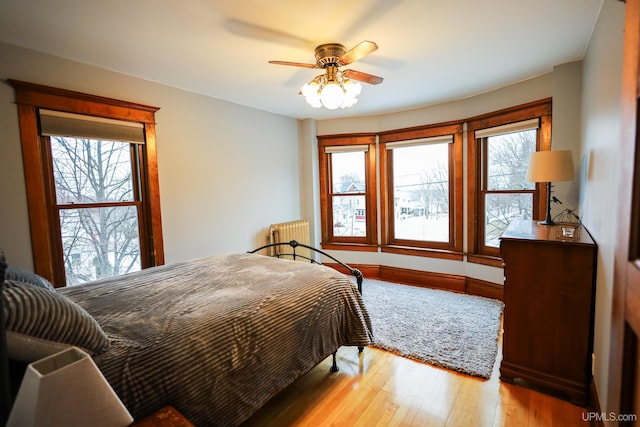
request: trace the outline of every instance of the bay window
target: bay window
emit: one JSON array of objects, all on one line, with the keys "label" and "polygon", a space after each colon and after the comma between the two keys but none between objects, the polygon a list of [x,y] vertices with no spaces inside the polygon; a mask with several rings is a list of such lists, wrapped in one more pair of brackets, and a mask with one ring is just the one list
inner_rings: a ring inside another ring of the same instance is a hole
[{"label": "bay window", "polygon": [[[383,252],[461,260],[501,267],[499,237],[510,222],[519,219],[539,219],[545,215],[546,186],[525,180],[531,152],[551,149],[551,127],[552,105],[551,98],[538,101],[462,120],[387,131],[374,134],[328,135],[318,137],[320,156],[320,179],[323,246],[340,249],[349,244]],[[467,171],[463,178],[463,165],[465,156]],[[380,198],[379,207],[376,202],[376,193]],[[463,199],[466,185],[466,203]]]}]

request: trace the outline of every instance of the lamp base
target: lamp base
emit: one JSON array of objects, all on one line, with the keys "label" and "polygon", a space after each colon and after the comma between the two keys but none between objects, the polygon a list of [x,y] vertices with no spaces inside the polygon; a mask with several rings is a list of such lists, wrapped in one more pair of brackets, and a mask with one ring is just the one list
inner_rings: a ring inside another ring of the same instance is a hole
[{"label": "lamp base", "polygon": [[540,221],[539,224],[542,225],[555,225],[555,223],[552,219],[551,214],[551,198],[552,186],[551,182],[547,182],[547,202],[546,217],[544,221]]}]

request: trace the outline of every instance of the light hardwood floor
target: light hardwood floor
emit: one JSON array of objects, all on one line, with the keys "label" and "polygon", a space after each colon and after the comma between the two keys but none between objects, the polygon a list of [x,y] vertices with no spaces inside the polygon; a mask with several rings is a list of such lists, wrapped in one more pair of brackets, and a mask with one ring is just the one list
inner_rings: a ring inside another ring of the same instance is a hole
[{"label": "light hardwood floor", "polygon": [[379,349],[368,347],[359,355],[356,348],[342,347],[338,353],[339,373],[330,373],[331,357],[325,360],[273,399],[242,426],[278,427],[289,426],[463,426],[485,427],[506,426],[530,426],[553,427],[588,426],[588,410],[530,389],[501,382],[499,378],[500,348],[491,378],[484,380],[407,359]]}]

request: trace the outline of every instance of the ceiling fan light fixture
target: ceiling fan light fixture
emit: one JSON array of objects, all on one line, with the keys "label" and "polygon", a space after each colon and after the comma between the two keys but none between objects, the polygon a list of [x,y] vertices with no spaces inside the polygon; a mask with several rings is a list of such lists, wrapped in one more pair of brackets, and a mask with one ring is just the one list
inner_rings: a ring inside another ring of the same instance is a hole
[{"label": "ceiling fan light fixture", "polygon": [[360,83],[352,81],[355,80],[375,85],[382,83],[383,79],[377,76],[354,70],[342,71],[338,68],[358,60],[378,49],[377,45],[373,42],[366,40],[347,51],[342,44],[334,43],[328,43],[317,46],[315,50],[316,64],[284,61],[269,61],[269,63],[307,68],[321,68],[325,70],[324,74],[316,76],[310,83],[303,85],[299,93],[303,95],[308,103],[315,108],[319,108],[323,106],[328,109],[347,108],[357,103],[357,97],[360,93],[362,88]]},{"label": "ceiling fan light fixture", "polygon": [[347,108],[353,106],[357,101],[357,97],[361,92],[362,88],[361,84],[352,80],[345,78],[342,72],[333,68],[331,71],[324,75],[320,75],[315,78],[309,83],[303,85],[300,92],[305,98],[308,103],[315,108],[319,108],[323,106],[328,109]]}]

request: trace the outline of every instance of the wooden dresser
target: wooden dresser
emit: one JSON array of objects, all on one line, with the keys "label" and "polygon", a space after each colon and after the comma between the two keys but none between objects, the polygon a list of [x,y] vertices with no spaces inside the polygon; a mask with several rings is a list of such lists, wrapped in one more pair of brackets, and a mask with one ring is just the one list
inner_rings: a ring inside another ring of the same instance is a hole
[{"label": "wooden dresser", "polygon": [[504,316],[503,357],[500,369],[501,379],[510,383],[532,386],[567,399],[582,406],[588,405],[592,378],[592,359],[597,247],[585,228],[580,226],[577,237],[572,239],[562,238],[556,227],[539,225],[537,221],[516,221],[509,225],[500,239],[501,254],[503,259],[505,279],[504,290]]}]

